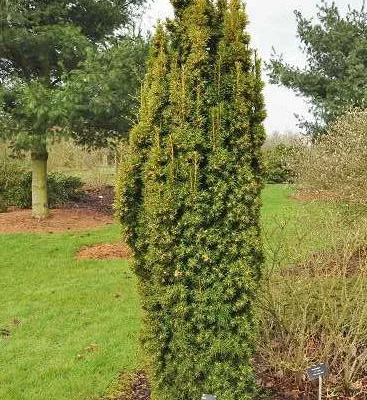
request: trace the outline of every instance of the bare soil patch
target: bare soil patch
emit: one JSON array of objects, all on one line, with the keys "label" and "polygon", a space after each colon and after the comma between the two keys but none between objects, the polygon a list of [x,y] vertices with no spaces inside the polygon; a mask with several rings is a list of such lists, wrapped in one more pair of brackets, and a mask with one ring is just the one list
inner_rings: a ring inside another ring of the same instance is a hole
[{"label": "bare soil patch", "polygon": [[13,233],[50,233],[88,230],[105,226],[113,223],[113,217],[102,213],[98,211],[89,209],[77,209],[54,209],[50,211],[50,217],[44,220],[39,220],[32,218],[30,210],[14,210],[4,213],[0,213],[0,234]]},{"label": "bare soil patch", "polygon": [[78,251],[77,255],[76,255],[78,259],[97,259],[101,260],[108,259],[129,259],[131,256],[131,250],[126,245],[121,243],[115,244],[100,244],[88,247],[85,247]]}]

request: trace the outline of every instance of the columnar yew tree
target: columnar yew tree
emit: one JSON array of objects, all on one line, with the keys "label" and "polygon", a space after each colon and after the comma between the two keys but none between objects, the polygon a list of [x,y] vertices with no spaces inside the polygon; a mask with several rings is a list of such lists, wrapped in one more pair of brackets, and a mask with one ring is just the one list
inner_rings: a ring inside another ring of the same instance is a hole
[{"label": "columnar yew tree", "polygon": [[250,363],[256,326],[253,304],[261,271],[262,255],[259,223],[261,180],[260,149],[265,136],[262,122],[265,116],[260,73],[260,62],[249,46],[250,37],[246,32],[247,18],[240,0],[219,0],[217,4],[209,0],[174,1],[175,19],[159,27],[153,41],[148,69],[143,89],[139,121],[131,132],[129,153],[121,167],[118,190],[118,207],[123,224],[125,237],[135,254],[135,268],[140,280],[145,322],[144,342],[151,360],[156,397],[160,399],[200,399],[202,393],[214,393],[219,399],[240,400],[252,398],[254,390],[252,369]]},{"label": "columnar yew tree", "polygon": [[[90,53],[99,50],[117,30],[131,19],[133,6],[141,4],[143,0],[0,0],[0,137],[10,140],[17,150],[25,150],[31,152],[33,177],[32,188],[34,217],[44,218],[48,213],[46,176],[47,172],[47,140],[58,139],[64,132],[58,127],[68,119],[68,108],[63,106],[62,90],[70,72],[78,68]],[[89,115],[93,113],[96,91],[89,107]],[[78,105],[83,113],[89,104]],[[81,129],[84,143],[86,134]],[[75,107],[74,114],[79,110]],[[88,138],[92,143],[94,138]],[[86,79],[87,85],[91,81]]]}]

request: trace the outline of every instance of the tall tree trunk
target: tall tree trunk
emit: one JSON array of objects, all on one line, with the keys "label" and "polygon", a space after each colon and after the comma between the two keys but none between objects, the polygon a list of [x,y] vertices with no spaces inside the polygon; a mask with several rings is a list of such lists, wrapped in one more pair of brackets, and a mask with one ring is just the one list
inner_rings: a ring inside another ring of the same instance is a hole
[{"label": "tall tree trunk", "polygon": [[31,155],[32,173],[32,215],[34,218],[43,219],[47,218],[49,214],[48,202],[47,183],[47,165],[48,155],[46,145],[42,144],[32,151]]}]

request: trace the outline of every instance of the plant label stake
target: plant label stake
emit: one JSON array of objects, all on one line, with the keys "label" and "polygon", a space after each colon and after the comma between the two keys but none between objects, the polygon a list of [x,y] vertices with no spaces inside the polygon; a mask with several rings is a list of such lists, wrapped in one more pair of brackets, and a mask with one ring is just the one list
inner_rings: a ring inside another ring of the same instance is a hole
[{"label": "plant label stake", "polygon": [[322,400],[322,387],[323,377],[326,377],[328,373],[328,368],[326,364],[318,364],[306,370],[308,376],[310,380],[314,380],[318,379],[319,383],[319,391],[318,400]]},{"label": "plant label stake", "polygon": [[215,395],[207,394],[203,394],[201,398],[201,400],[217,400],[217,397]]}]

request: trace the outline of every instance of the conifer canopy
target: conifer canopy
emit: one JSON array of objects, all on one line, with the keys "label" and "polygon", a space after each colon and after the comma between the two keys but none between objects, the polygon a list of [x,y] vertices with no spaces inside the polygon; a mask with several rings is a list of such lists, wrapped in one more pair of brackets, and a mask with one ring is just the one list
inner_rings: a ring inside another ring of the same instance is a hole
[{"label": "conifer canopy", "polygon": [[[77,142],[89,145],[104,145],[107,137],[113,136],[110,123],[102,124],[101,120],[107,116],[115,121],[114,130],[125,129],[127,119],[115,118],[114,110],[125,111],[132,102],[117,101],[104,113],[100,112],[98,105],[105,102],[100,101],[100,94],[113,97],[117,80],[113,76],[116,70],[104,75],[103,87],[98,91],[94,91],[92,99],[80,93],[78,78],[82,73],[85,82],[83,89],[101,76],[104,66],[99,63],[99,59],[111,62],[126,55],[130,59],[135,59],[131,51],[134,46],[122,46],[114,52],[102,49],[113,47],[117,31],[126,26],[135,14],[136,7],[142,4],[142,0],[0,0],[0,140],[7,140],[16,151],[30,151],[32,174],[32,215],[40,220],[48,216],[47,174],[48,144],[70,134],[70,124]],[[120,93],[120,98],[135,94],[136,81],[129,72],[124,85],[117,85]],[[89,67],[92,62],[98,70],[92,75]],[[120,63],[121,70],[126,69],[126,64]],[[79,75],[75,70],[83,70]]]}]

